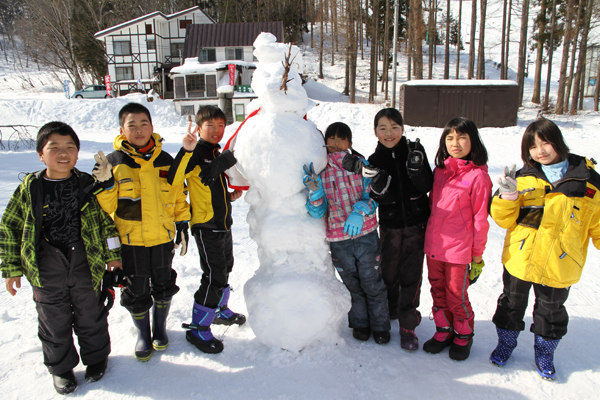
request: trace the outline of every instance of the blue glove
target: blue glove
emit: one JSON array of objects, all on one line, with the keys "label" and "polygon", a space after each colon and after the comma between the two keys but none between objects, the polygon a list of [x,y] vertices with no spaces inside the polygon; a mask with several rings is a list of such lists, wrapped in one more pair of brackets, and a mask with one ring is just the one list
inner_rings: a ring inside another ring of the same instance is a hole
[{"label": "blue glove", "polygon": [[309,167],[306,165],[303,166],[305,174],[303,181],[304,185],[308,188],[310,194],[309,197],[311,201],[315,201],[323,197],[324,193],[320,176],[316,174],[314,170],[313,163],[311,162]]},{"label": "blue glove", "polygon": [[348,217],[344,226],[343,233],[352,236],[357,236],[361,233],[363,225],[363,216],[354,210]]},{"label": "blue glove", "polygon": [[361,213],[360,212],[364,213],[364,215],[370,215],[372,211],[372,209],[369,203],[368,202],[363,200],[358,202],[354,204],[353,209],[353,211],[357,212]]}]

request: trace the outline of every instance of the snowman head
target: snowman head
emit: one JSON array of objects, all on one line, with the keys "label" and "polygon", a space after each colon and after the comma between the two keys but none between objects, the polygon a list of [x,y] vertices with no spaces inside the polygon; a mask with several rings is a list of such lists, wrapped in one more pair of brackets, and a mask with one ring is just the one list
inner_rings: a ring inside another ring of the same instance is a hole
[{"label": "snowman head", "polygon": [[[303,69],[302,56],[298,47],[276,42],[276,38],[272,33],[260,33],[254,43],[255,50],[254,54],[259,62],[252,79],[252,88],[259,97],[262,111],[269,113],[293,113],[301,116],[305,115],[308,104],[308,97],[304,89],[298,72]],[[287,77],[287,91],[282,90],[282,86],[285,67],[284,63],[287,55],[289,55],[290,67]]]}]

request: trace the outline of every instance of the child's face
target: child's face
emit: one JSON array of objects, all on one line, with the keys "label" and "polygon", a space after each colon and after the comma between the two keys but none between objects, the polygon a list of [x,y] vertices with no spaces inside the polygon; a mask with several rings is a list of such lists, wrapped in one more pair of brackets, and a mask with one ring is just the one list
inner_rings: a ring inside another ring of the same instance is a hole
[{"label": "child's face", "polygon": [[529,152],[532,159],[537,162],[544,165],[549,165],[556,164],[562,160],[553,147],[551,143],[543,141],[536,133],[535,139],[535,143],[530,147]]},{"label": "child's face", "polygon": [[218,119],[211,119],[203,122],[199,128],[198,131],[199,136],[204,140],[214,145],[218,144],[222,140],[226,124],[224,120],[216,118]]},{"label": "child's face", "polygon": [[149,142],[153,131],[153,127],[148,117],[145,113],[132,113],[127,115],[122,126],[120,128],[120,133],[125,136],[130,144],[138,148],[144,148]]},{"label": "child's face", "polygon": [[454,128],[445,138],[446,148],[449,155],[454,158],[462,159],[466,157],[470,154],[471,150],[471,144],[470,137],[468,133],[457,132]]},{"label": "child's face", "polygon": [[63,179],[67,178],[71,175],[71,171],[75,166],[78,159],[78,150],[76,145],[70,135],[61,135],[57,133],[53,133],[48,136],[48,141],[39,154],[40,160],[45,163],[47,167],[46,176],[51,179]]},{"label": "child's face", "polygon": [[392,148],[396,146],[402,138],[403,132],[403,127],[387,117],[383,116],[378,120],[377,126],[375,130],[375,134],[381,144],[388,148]]},{"label": "child's face", "polygon": [[343,152],[347,152],[350,148],[352,144],[348,139],[343,139],[336,136],[334,137],[330,137],[326,140],[327,150],[328,153]]}]

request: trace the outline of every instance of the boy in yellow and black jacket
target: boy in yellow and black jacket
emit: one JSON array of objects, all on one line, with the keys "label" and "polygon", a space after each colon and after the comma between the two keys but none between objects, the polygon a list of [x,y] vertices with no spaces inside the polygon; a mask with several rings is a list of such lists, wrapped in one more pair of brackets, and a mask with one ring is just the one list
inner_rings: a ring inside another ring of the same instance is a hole
[{"label": "boy in yellow and black jacket", "polygon": [[[138,332],[138,339],[135,349],[135,355],[141,361],[147,361],[151,356],[153,350],[164,350],[167,346],[166,320],[173,295],[179,291],[176,281],[177,274],[172,267],[175,246],[182,245],[181,255],[186,254],[188,222],[191,216],[183,184],[173,185],[166,182],[173,158],[162,150],[162,138],[154,132],[150,114],[147,108],[137,103],[128,103],[119,112],[120,133],[113,142],[114,151],[106,157],[101,151],[96,157],[97,164],[94,173],[104,189],[97,197],[103,209],[113,217],[121,239],[123,271],[125,284],[121,294],[121,304],[131,313]],[[149,308],[153,308],[153,322],[150,330]]]},{"label": "boy in yellow and black jacket", "polygon": [[[183,142],[183,146],[177,156],[169,173],[168,181],[175,185],[180,185],[187,179],[192,212],[191,229],[199,250],[201,268],[203,272],[200,286],[194,297],[192,324],[184,324],[190,330],[186,332],[186,338],[200,350],[207,353],[220,353],[223,349],[223,343],[213,336],[210,328],[210,324],[241,325],[247,320],[244,315],[232,312],[228,307],[230,288],[228,280],[234,264],[231,227],[232,223],[231,210],[231,203],[241,196],[241,191],[228,192],[226,176],[223,172],[235,164],[236,160],[231,151],[226,150],[221,153],[219,143],[223,137],[227,117],[218,107],[206,106],[200,109],[196,117],[196,129],[191,133],[191,123]],[[196,132],[201,137],[196,138]]]},{"label": "boy in yellow and black jacket", "polygon": [[498,345],[489,358],[491,362],[499,366],[505,365],[517,344],[517,338],[525,326],[523,319],[528,303],[529,292],[533,286],[535,301],[531,330],[534,334],[535,360],[538,374],[545,379],[552,380],[556,377],[553,361],[554,352],[561,338],[567,333],[568,315],[564,304],[568,297],[570,287],[580,280],[591,238],[596,248],[600,250],[600,175],[594,170],[593,163],[584,157],[570,153],[559,129],[552,121],[541,119],[529,125],[523,136],[521,157],[524,162],[523,168],[516,172],[505,167],[505,176],[499,179],[500,189],[491,199],[490,214],[500,227],[507,229],[502,257],[504,290],[500,296],[493,320],[498,334]]}]

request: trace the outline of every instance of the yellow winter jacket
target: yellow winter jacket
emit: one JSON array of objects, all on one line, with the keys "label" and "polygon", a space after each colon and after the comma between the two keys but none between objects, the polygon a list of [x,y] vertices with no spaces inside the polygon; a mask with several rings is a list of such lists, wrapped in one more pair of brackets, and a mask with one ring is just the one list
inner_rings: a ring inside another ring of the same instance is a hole
[{"label": "yellow winter jacket", "polygon": [[568,287],[579,281],[586,258],[590,237],[595,247],[600,249],[600,177],[589,160],[572,154],[568,158],[569,166],[563,178],[553,184],[549,183],[539,164],[533,167],[526,165],[517,173],[518,191],[533,189],[522,194],[514,201],[504,200],[498,197],[498,192],[493,196],[489,213],[500,227],[507,229],[502,257],[502,262],[510,274],[522,280],[557,288]]},{"label": "yellow winter jacket", "polygon": [[172,157],[162,150],[162,139],[158,134],[153,133],[154,148],[145,153],[140,153],[127,142],[125,135],[118,135],[115,139],[113,145],[115,151],[106,157],[111,164],[115,183],[113,187],[96,195],[103,209],[113,218],[123,244],[129,245],[150,247],[166,243],[174,239],[176,231],[175,222],[190,221],[190,209],[186,199],[187,195],[182,184],[173,186],[167,183],[167,175],[173,161]]}]

